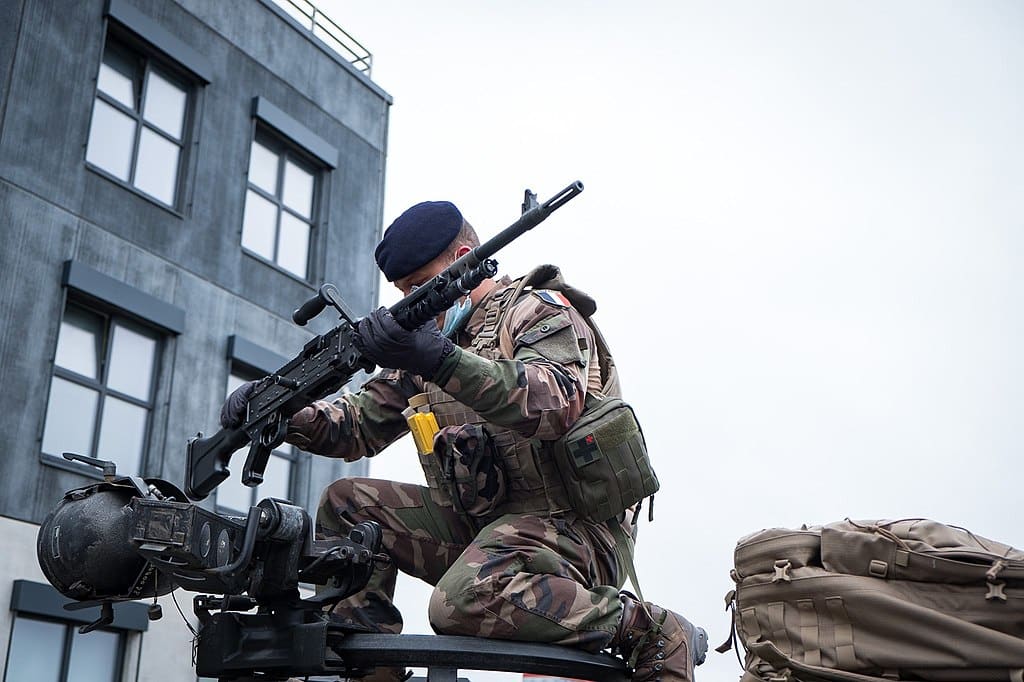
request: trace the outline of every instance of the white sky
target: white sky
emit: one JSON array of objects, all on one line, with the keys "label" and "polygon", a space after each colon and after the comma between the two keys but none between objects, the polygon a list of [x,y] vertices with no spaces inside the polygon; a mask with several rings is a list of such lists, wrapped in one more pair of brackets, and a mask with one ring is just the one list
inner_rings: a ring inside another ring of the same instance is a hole
[{"label": "white sky", "polygon": [[[970,528],[980,534],[1024,548],[1024,532],[1016,517],[1021,491],[1024,392],[1021,188],[1024,184],[1024,5],[1013,2],[651,2],[421,2],[321,0],[321,6],[374,54],[374,80],[392,96],[384,224],[416,201],[450,198],[485,238],[514,221],[526,186],[544,200],[576,178],[586,185],[584,193],[499,255],[502,271],[515,276],[544,261],[559,264],[567,279],[599,300],[598,320],[616,355],[627,399],[638,409],[661,484],[654,525],[643,525],[637,563],[644,594],[707,627],[714,647],[728,636],[723,602],[736,539],[760,528],[861,518],[927,517]],[[422,482],[411,444],[404,442],[372,463],[373,476]],[[408,582],[398,589],[409,632],[426,633],[426,589]],[[698,676],[704,680],[738,680],[735,657],[712,653]]]}]

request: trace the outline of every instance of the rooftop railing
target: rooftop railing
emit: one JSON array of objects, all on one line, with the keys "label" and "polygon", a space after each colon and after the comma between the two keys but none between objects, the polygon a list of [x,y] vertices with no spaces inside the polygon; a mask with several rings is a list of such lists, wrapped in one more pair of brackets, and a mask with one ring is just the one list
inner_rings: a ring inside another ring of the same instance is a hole
[{"label": "rooftop railing", "polygon": [[308,0],[272,0],[277,5],[303,26],[307,30],[368,77],[371,77],[372,61],[372,54],[361,44],[314,4]]}]

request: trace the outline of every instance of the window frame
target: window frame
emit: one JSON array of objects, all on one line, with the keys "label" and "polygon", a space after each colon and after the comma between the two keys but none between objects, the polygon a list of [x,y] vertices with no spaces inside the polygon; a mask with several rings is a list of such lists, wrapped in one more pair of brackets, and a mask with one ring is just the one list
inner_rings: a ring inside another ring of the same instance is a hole
[{"label": "window frame", "polygon": [[[7,682],[10,671],[11,655],[15,629],[19,620],[30,620],[58,625],[63,627],[62,645],[60,654],[61,658],[58,677],[58,682],[67,682],[69,673],[74,637],[89,636],[78,632],[79,623],[73,621],[52,616],[20,611],[15,611],[12,615],[10,633],[8,637],[7,657],[5,657],[3,682]],[[118,682],[124,679],[125,665],[128,653],[128,631],[106,627],[96,630],[115,635],[117,639],[116,650],[114,656],[114,679],[110,682]]]},{"label": "window frame", "polygon": [[[15,620],[22,618],[53,623],[71,628],[72,636],[68,637],[65,629],[65,650],[70,657],[70,645],[75,627],[94,622],[101,615],[99,605],[71,610],[64,608],[75,601],[59,593],[51,584],[16,578],[11,585],[9,609],[11,625],[8,632],[8,652],[4,661],[4,681],[7,677]],[[118,681],[131,677],[132,652],[130,648],[150,628],[149,605],[136,601],[129,601],[118,605],[113,614],[113,621],[98,630],[119,635],[116,672]],[[62,680],[67,674],[67,661],[62,661],[61,672]]]},{"label": "window frame", "polygon": [[157,376],[152,383],[154,407],[150,412],[145,437],[145,451],[140,465],[144,468],[148,466],[150,471],[158,469],[162,462],[154,461],[153,448],[160,445],[161,435],[154,430],[161,417],[159,410],[165,409],[168,387],[163,373],[174,350],[174,338],[185,331],[186,314],[185,310],[115,278],[109,276],[80,261],[67,259],[64,263],[60,283],[64,293],[57,309],[53,311],[54,326],[47,341],[52,344],[53,353],[50,357],[49,378],[43,399],[47,407],[40,414],[36,435],[36,447],[41,464],[66,470],[92,479],[102,479],[99,470],[77,464],[43,452],[42,445],[56,361],[56,350],[67,304],[71,301],[88,310],[113,313],[141,326],[158,337],[159,347],[154,352],[154,370]]},{"label": "window frame", "polygon": [[[239,217],[238,241],[240,245],[245,228],[245,209],[247,204],[253,144],[259,135],[265,134],[277,141],[315,170],[313,208],[310,222],[311,230],[305,277],[300,276],[247,248],[242,247],[242,253],[307,286],[318,280],[323,271],[325,260],[326,232],[324,228],[331,218],[328,214],[333,173],[340,166],[340,152],[336,147],[299,121],[275,105],[264,96],[253,96],[251,107],[251,127],[249,139],[249,152],[245,181],[240,189],[242,213]],[[275,255],[277,250],[279,227],[275,232]],[[280,209],[274,225],[280,225]]]},{"label": "window frame", "polygon": [[[258,119],[254,123],[250,138],[245,181],[243,189],[241,225],[239,231],[239,243],[244,253],[307,285],[316,280],[318,268],[316,256],[321,250],[320,243],[321,227],[324,223],[324,197],[328,180],[333,169],[297,143],[277,132],[269,125]],[[275,206],[273,257],[268,258],[244,245],[245,218],[250,190]],[[301,275],[279,264],[278,260],[282,230],[281,223],[285,213],[309,226],[309,236],[306,255],[306,274]],[[284,171],[289,161],[313,177],[313,186],[309,219],[298,213],[284,203]],[[257,143],[277,156],[277,176],[274,195],[251,180],[253,149]]]},{"label": "window frame", "polygon": [[[163,356],[167,346],[167,335],[160,329],[140,321],[113,305],[90,301],[78,296],[66,296],[58,323],[54,342],[49,385],[46,394],[46,408],[43,413],[38,438],[40,459],[43,463],[98,478],[103,478],[99,470],[66,461],[59,453],[49,453],[43,450],[43,442],[49,417],[49,402],[53,387],[54,376],[97,392],[96,412],[93,417],[91,438],[88,453],[75,453],[97,458],[104,414],[104,405],[108,396],[146,410],[138,471],[132,472],[118,471],[123,475],[143,475],[148,469],[155,409],[158,403],[157,396]],[[116,325],[153,339],[154,343],[151,372],[149,379],[149,396],[147,401],[111,388],[107,384],[113,351],[113,331]],[[102,351],[97,370],[98,378],[94,379],[58,365],[56,361],[56,351],[62,325],[68,310],[72,306],[87,313],[102,318]]]},{"label": "window frame", "polygon": [[[114,21],[108,21],[104,40],[93,81],[93,94],[86,142],[83,146],[83,163],[87,169],[179,217],[185,217],[184,207],[192,202],[186,198],[190,191],[194,161],[192,152],[198,137],[197,125],[201,94],[208,80],[192,73],[186,66],[179,63],[130,29]],[[123,115],[130,117],[134,126],[132,137],[128,177],[127,181],[88,159],[88,139],[91,135],[97,101],[101,101]],[[177,146],[179,153],[174,183],[173,202],[167,203],[137,186],[135,180],[138,167],[140,142],[144,129]],[[147,121],[143,114],[152,72],[169,82],[183,89],[186,97],[183,115],[181,139],[177,139],[156,125]],[[136,66],[132,79],[137,89],[135,107],[131,108],[99,88],[99,73],[109,49]]]}]

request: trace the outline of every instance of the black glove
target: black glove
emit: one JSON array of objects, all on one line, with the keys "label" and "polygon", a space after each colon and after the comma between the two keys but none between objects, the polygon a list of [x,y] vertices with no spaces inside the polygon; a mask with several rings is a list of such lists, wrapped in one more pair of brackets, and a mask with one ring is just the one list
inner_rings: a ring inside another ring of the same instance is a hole
[{"label": "black glove", "polygon": [[236,428],[241,426],[247,415],[247,406],[258,381],[251,381],[242,384],[229,395],[222,406],[220,414],[220,424],[222,428]]},{"label": "black glove", "polygon": [[441,333],[433,319],[413,331],[406,330],[398,324],[387,308],[381,307],[358,322],[353,340],[360,352],[382,367],[406,370],[430,380],[440,367],[444,358],[454,350],[454,344]]}]

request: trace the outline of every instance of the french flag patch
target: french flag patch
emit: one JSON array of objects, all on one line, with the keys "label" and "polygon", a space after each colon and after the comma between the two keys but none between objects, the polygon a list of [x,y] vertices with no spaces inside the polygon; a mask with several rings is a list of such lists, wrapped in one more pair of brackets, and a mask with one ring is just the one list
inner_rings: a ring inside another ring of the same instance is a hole
[{"label": "french flag patch", "polygon": [[565,296],[559,292],[551,290],[535,290],[531,292],[545,302],[552,305],[566,308],[571,307],[571,304]]}]

